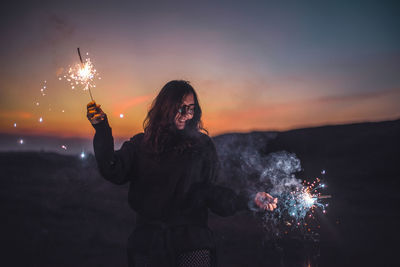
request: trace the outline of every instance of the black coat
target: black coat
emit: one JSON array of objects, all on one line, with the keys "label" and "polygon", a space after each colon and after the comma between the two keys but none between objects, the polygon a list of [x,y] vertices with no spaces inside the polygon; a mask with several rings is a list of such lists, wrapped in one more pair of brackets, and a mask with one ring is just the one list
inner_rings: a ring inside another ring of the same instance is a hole
[{"label": "black coat", "polygon": [[173,262],[175,257],[181,252],[202,249],[216,250],[212,234],[207,225],[208,219],[208,209],[217,214],[223,216],[233,215],[236,211],[247,208],[247,199],[243,196],[239,196],[229,189],[215,184],[218,171],[218,158],[215,147],[210,137],[201,133],[197,134],[195,144],[182,152],[171,148],[161,155],[157,156],[148,150],[143,141],[144,134],[137,134],[128,141],[124,142],[120,150],[114,151],[112,132],[106,120],[95,125],[94,150],[99,170],[104,178],[115,184],[124,184],[129,182],[129,203],[131,207],[137,214],[136,228],[128,240],[128,253],[131,257],[138,254],[147,256],[165,263],[166,259]]}]

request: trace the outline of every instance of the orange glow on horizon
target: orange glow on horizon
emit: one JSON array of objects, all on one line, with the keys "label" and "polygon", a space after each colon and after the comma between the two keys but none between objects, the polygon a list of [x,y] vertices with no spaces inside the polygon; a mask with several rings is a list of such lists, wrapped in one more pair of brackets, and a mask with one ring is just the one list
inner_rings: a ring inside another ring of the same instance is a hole
[{"label": "orange glow on horizon", "polygon": [[150,95],[145,95],[137,97],[134,97],[126,100],[121,103],[118,103],[114,105],[113,109],[113,113],[116,117],[117,116],[126,112],[131,108],[141,104],[149,102],[152,99],[153,95],[154,94],[148,94]]},{"label": "orange glow on horizon", "polygon": [[33,114],[29,112],[23,111],[2,111],[4,110],[0,111],[0,118],[5,119],[12,119],[16,120],[23,119],[29,119],[33,117]]}]

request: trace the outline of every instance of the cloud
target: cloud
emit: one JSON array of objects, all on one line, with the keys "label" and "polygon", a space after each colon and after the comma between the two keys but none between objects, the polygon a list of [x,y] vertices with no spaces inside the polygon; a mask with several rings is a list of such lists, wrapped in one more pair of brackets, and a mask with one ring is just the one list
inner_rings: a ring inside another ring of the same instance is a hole
[{"label": "cloud", "polygon": [[145,95],[131,98],[124,101],[118,103],[118,105],[113,108],[115,114],[119,115],[120,114],[125,112],[131,108],[140,104],[150,101],[154,95],[152,94],[147,94],[149,95]]},{"label": "cloud", "polygon": [[6,111],[2,110],[1,112],[0,110],[0,118],[9,119],[28,119],[34,116],[33,115],[33,114],[28,112],[22,111]]},{"label": "cloud", "polygon": [[393,93],[400,92],[400,89],[396,88],[397,89],[392,89],[380,91],[368,92],[361,92],[352,94],[342,95],[336,95],[320,97],[319,98],[307,100],[306,102],[311,102],[316,103],[314,102],[325,103],[347,102],[350,101],[350,102],[355,101],[359,101],[371,99],[385,96]]},{"label": "cloud", "polygon": [[[351,121],[351,119],[368,117],[367,110],[377,105],[384,107],[388,97],[395,95],[399,95],[400,90],[396,88],[387,90],[371,92],[362,92],[344,95],[336,95],[305,99],[300,101],[295,101],[273,104],[246,105],[224,110],[220,110],[209,113],[205,112],[204,119],[205,125],[208,130],[214,134],[226,132],[261,129],[289,129],[295,127],[311,125]],[[337,108],[345,102],[345,107]]]}]

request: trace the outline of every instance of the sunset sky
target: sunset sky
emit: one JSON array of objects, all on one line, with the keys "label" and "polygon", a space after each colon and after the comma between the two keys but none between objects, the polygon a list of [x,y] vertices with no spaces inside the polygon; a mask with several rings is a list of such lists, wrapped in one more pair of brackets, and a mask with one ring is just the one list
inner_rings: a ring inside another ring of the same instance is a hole
[{"label": "sunset sky", "polygon": [[[174,79],[189,80],[198,93],[203,110],[205,126],[212,135],[230,132],[245,132],[253,130],[282,130],[319,125],[393,119],[400,118],[400,6],[394,1],[150,1],[13,1],[1,9],[0,89],[0,133],[88,137],[94,136],[86,116],[86,105],[90,100],[89,94],[80,88],[71,89],[67,82],[57,80],[68,67],[78,62],[77,47],[89,55],[101,76],[92,91],[95,99],[107,114],[116,137],[129,137],[142,131],[142,123],[151,102],[165,83]],[[46,82],[46,95],[42,96],[40,90]]]}]

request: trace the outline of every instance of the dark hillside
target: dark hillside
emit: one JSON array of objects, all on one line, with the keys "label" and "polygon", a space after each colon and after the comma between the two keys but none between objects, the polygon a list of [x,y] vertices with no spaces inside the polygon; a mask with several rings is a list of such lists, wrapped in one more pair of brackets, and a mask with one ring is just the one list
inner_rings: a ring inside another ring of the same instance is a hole
[{"label": "dark hillside", "polygon": [[[277,151],[294,152],[301,161],[302,169],[297,175],[303,179],[322,178],[327,186],[326,193],[332,195],[327,214],[321,215],[321,240],[316,245],[319,252],[314,254],[321,266],[396,266],[394,260],[399,246],[395,245],[399,237],[398,224],[400,217],[397,205],[400,199],[398,192],[399,183],[400,120],[384,122],[320,127],[282,132],[256,132],[245,134],[226,134],[214,138],[221,163],[221,183],[238,191],[256,185],[259,175],[243,162],[258,157],[265,157]],[[127,238],[134,225],[134,214],[127,205],[127,186],[115,186],[103,180],[98,173],[93,155],[81,160],[78,156],[66,156],[53,153],[33,152],[0,152],[0,165],[2,172],[0,183],[0,199],[2,214],[0,226],[2,266],[126,266],[125,247]],[[214,230],[218,245],[220,266],[291,266],[301,266],[306,258],[301,254],[307,252],[304,244],[286,243],[279,252],[265,239],[259,216],[254,216],[249,212],[242,212],[232,217],[222,218],[210,215],[210,225]],[[321,170],[327,170],[323,176]]]},{"label": "dark hillside", "polygon": [[[400,216],[398,205],[400,198],[398,191],[400,184],[399,166],[400,158],[400,120],[385,122],[330,126],[293,130],[285,132],[273,133],[255,132],[247,134],[229,134],[217,137],[215,141],[222,152],[221,157],[226,168],[223,173],[233,173],[234,180],[224,179],[223,184],[235,184],[242,186],[246,184],[241,177],[245,177],[246,173],[240,166],[239,162],[244,150],[253,147],[252,152],[265,156],[276,151],[286,151],[295,153],[301,161],[302,171],[296,175],[304,180],[311,180],[316,177],[320,177],[328,187],[327,191],[333,197],[329,202],[328,214],[324,216],[325,222],[321,230],[321,260],[322,266],[343,265],[371,266],[375,264],[383,266],[394,266],[394,256],[399,246],[395,245],[400,237],[398,226]],[[232,171],[232,166],[239,166],[236,170]],[[226,151],[227,145],[231,148],[229,152]],[[326,171],[325,175],[320,174],[322,170]]]}]

